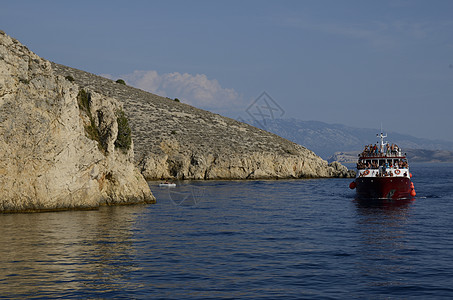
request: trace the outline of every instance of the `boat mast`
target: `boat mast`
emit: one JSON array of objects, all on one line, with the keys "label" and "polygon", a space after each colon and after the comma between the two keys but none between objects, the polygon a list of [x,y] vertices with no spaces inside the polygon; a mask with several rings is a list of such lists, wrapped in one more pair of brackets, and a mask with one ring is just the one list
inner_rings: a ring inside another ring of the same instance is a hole
[{"label": "boat mast", "polygon": [[380,152],[383,153],[385,149],[384,147],[386,143],[384,143],[384,138],[388,137],[387,136],[387,134],[385,135],[383,134],[382,125],[381,126],[381,133],[376,135],[378,136],[377,137],[381,138],[380,139]]}]

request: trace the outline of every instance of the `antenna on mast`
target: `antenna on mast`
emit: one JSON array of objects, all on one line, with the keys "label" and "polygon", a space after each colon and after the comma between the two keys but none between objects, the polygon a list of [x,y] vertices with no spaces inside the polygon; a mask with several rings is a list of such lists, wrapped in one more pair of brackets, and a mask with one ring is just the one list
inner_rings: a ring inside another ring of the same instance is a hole
[{"label": "antenna on mast", "polygon": [[384,147],[386,143],[384,143],[384,138],[388,137],[387,136],[387,134],[385,135],[383,134],[382,123],[381,121],[381,130],[380,134],[375,135],[380,138],[380,149],[381,153],[383,152],[385,148]]}]

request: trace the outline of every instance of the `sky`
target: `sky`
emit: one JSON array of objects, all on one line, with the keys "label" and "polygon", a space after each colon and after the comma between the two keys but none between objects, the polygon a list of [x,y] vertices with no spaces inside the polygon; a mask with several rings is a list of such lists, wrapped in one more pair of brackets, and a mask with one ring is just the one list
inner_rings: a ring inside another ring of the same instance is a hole
[{"label": "sky", "polygon": [[38,55],[52,61],[114,79],[122,78],[130,85],[236,119],[249,119],[260,114],[272,117],[293,118],[343,124],[356,127],[382,129],[423,137],[453,141],[452,119],[453,107],[453,1],[421,1],[413,0],[375,1],[246,1],[171,1],[94,1],[50,1],[0,0],[0,30],[17,39]]}]

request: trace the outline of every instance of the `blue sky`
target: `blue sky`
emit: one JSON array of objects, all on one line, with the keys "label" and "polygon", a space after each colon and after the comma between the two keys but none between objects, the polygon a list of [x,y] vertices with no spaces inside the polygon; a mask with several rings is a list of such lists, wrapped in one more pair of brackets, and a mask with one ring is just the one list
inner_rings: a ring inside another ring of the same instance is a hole
[{"label": "blue sky", "polygon": [[0,5],[0,29],[19,40],[37,54],[52,61],[113,78],[124,78],[129,84],[203,108],[235,118],[247,118],[246,109],[263,91],[267,92],[284,111],[283,117],[343,124],[360,127],[379,128],[382,123],[385,130],[453,141],[452,119],[453,103],[453,1],[190,1],[41,1],[1,0]]}]

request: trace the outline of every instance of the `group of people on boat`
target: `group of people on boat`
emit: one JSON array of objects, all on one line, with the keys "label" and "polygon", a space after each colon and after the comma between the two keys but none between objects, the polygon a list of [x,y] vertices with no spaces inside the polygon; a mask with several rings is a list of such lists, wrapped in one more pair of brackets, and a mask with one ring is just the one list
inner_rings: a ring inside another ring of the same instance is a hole
[{"label": "group of people on boat", "polygon": [[359,155],[362,157],[369,157],[386,155],[387,156],[397,155],[401,155],[401,149],[395,144],[391,144],[386,143],[383,147],[376,144],[365,145],[363,152]]},{"label": "group of people on boat", "polygon": [[[408,168],[408,162],[405,160],[395,160],[393,164],[391,161],[386,163],[383,166],[384,169],[390,169],[394,168],[397,169],[401,169]],[[377,169],[379,168],[378,161],[376,160],[366,162],[361,160],[359,160],[357,164],[357,169]]]}]

